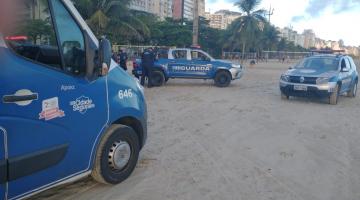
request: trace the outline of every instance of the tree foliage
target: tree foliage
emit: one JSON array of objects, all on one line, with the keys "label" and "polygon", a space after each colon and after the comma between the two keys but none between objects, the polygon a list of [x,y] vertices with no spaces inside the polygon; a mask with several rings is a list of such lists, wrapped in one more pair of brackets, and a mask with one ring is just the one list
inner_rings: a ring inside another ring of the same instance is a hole
[{"label": "tree foliage", "polygon": [[[73,0],[77,8],[97,36],[107,35],[113,43],[122,44],[143,45],[166,46],[189,47],[192,42],[192,22],[185,20],[182,24],[180,20],[168,18],[162,20],[152,14],[128,9],[130,0]],[[220,57],[223,51],[260,52],[264,50],[281,51],[303,51],[303,48],[285,40],[279,38],[279,33],[273,25],[269,24],[265,17],[266,11],[258,8],[262,0],[239,0],[234,4],[242,11],[243,15],[237,19],[225,30],[214,29],[209,26],[209,22],[204,18],[200,17],[199,26],[199,42],[202,48],[211,54]]]},{"label": "tree foliage", "polygon": [[109,36],[112,41],[123,43],[128,43],[133,40],[144,41],[146,37],[150,37],[150,32],[148,26],[140,20],[134,14],[134,12],[130,11],[128,7],[130,0],[74,0],[74,4],[90,26],[97,36],[105,35]]}]

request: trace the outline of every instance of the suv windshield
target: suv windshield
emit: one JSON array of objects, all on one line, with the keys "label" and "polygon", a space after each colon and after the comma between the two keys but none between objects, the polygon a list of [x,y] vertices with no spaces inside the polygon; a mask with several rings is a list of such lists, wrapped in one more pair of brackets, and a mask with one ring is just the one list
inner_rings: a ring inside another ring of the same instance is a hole
[{"label": "suv windshield", "polygon": [[319,69],[329,71],[336,71],[338,68],[340,59],[335,57],[314,57],[310,58],[307,58],[305,59],[295,66],[295,68],[300,69],[315,69],[315,70]]}]

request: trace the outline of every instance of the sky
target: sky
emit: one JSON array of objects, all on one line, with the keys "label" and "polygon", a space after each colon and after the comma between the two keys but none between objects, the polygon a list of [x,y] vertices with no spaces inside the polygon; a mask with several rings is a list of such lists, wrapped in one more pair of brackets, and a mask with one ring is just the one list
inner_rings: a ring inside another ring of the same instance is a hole
[{"label": "sky", "polygon": [[[271,18],[271,23],[282,28],[288,26],[290,26],[299,33],[302,33],[304,29],[313,29],[317,37],[327,40],[332,40],[337,41],[341,39],[345,41],[345,45],[354,46],[360,46],[360,0],[262,0],[261,5],[257,8],[269,10],[270,6],[275,9]],[[221,9],[226,9],[234,11],[240,11],[233,3],[239,0],[206,0],[206,11],[214,12]]]}]

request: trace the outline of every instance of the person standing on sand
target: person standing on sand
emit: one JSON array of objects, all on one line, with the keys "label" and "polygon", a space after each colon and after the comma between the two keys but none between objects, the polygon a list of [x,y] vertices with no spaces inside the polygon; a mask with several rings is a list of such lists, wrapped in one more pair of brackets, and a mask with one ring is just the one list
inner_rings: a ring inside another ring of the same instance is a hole
[{"label": "person standing on sand", "polygon": [[126,71],[127,71],[127,62],[128,58],[127,53],[122,50],[120,50],[119,55],[119,62],[121,67]]},{"label": "person standing on sand", "polygon": [[141,78],[141,85],[145,86],[145,78],[147,77],[148,82],[147,84],[148,88],[152,87],[151,76],[151,71],[154,65],[155,59],[155,55],[152,49],[153,48],[149,48],[144,51],[142,55],[142,69],[143,67],[142,73],[143,71]]}]

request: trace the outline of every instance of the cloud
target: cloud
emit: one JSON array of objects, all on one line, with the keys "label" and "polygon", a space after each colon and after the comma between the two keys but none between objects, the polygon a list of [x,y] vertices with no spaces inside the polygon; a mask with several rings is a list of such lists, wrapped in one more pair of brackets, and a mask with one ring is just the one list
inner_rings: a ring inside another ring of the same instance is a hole
[{"label": "cloud", "polygon": [[292,17],[291,21],[294,22],[298,22],[303,20],[306,18],[303,16],[296,16]]},{"label": "cloud", "polygon": [[326,10],[330,8],[331,9],[333,13],[337,14],[353,10],[353,9],[360,8],[360,0],[310,0],[307,7],[305,11],[305,15],[303,16],[296,16],[292,18],[292,22],[297,22],[306,19],[306,17],[304,16],[311,17],[318,17]]},{"label": "cloud", "polygon": [[360,6],[360,0],[310,0],[309,3],[309,4],[306,10],[306,13],[313,17],[317,17],[318,16],[324,11],[328,8],[332,8],[334,12],[335,13],[339,13],[348,11]]}]

